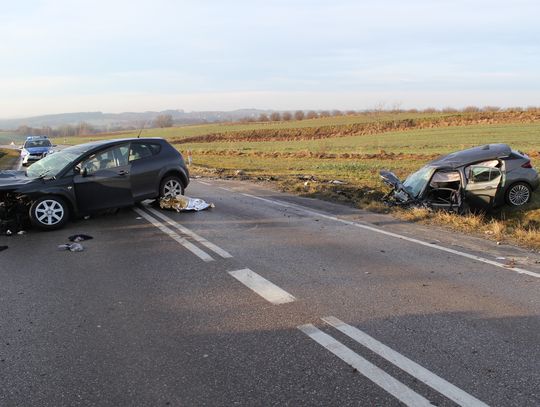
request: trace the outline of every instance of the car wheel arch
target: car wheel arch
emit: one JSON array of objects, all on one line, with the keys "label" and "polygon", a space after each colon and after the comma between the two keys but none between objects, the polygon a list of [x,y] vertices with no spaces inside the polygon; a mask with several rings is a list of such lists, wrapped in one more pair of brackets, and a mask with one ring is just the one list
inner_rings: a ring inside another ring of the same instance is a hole
[{"label": "car wheel arch", "polygon": [[189,182],[187,175],[182,171],[178,169],[173,169],[171,170],[165,171],[161,176],[159,181],[159,185],[161,185],[162,181],[166,178],[171,176],[175,176],[179,178],[180,178],[181,181],[185,190]]}]

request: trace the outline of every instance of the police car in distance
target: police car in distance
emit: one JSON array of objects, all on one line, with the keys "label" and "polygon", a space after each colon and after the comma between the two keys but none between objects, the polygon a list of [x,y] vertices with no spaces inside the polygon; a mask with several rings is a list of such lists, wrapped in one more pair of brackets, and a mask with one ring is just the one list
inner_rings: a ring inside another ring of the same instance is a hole
[{"label": "police car in distance", "polygon": [[32,162],[37,161],[49,154],[53,152],[53,146],[49,139],[45,136],[28,136],[24,144],[21,149],[21,153],[22,163],[24,166],[28,165]]}]

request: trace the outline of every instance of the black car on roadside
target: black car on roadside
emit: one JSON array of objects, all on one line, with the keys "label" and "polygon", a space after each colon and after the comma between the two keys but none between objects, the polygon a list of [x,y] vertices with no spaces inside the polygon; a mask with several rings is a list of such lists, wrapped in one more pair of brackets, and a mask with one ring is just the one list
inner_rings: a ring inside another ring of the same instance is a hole
[{"label": "black car on roadside", "polygon": [[33,164],[25,171],[0,171],[0,222],[11,222],[25,215],[29,216],[31,223],[39,228],[51,230],[60,228],[73,216],[81,216],[108,209],[130,206],[143,200],[182,194],[189,183],[189,173],[181,154],[165,140],[160,138],[134,138],[130,139],[103,140],[69,147],[48,156]]}]

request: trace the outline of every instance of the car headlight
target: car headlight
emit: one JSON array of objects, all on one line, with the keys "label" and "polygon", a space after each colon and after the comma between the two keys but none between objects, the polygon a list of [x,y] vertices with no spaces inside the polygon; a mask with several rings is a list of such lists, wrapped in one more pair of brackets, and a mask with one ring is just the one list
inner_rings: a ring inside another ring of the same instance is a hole
[{"label": "car headlight", "polygon": [[24,149],[22,149],[21,152],[21,157],[26,157],[24,156],[28,155],[28,151]]}]

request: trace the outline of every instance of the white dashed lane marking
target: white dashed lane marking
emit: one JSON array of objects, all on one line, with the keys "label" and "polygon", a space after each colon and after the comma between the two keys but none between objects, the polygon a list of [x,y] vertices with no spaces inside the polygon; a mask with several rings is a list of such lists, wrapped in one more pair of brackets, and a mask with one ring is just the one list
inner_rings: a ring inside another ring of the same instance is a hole
[{"label": "white dashed lane marking", "polygon": [[228,273],[249,288],[268,301],[274,304],[282,304],[292,302],[296,300],[296,298],[279,287],[249,269],[240,269],[242,270],[231,271]]}]

